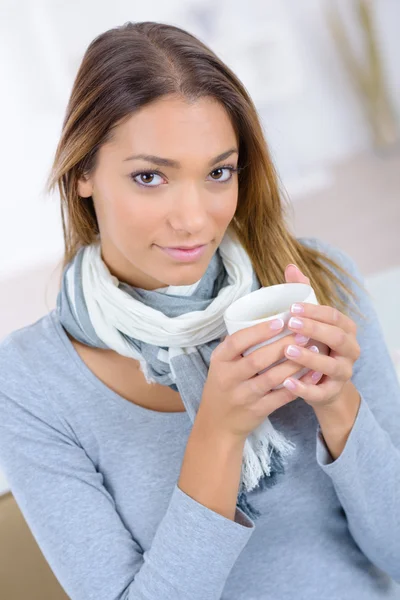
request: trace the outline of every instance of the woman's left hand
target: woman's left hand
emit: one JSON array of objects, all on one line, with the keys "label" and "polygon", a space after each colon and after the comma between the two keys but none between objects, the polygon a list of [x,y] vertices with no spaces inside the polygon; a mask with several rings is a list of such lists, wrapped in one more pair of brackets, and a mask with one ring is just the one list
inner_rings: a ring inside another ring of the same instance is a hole
[{"label": "woman's left hand", "polygon": [[[331,353],[315,352],[300,346],[290,345],[285,348],[285,354],[288,359],[312,370],[298,380],[294,378],[287,378],[283,385],[296,396],[300,396],[314,408],[334,403],[341,395],[345,386],[351,380],[354,364],[360,356],[360,348],[356,338],[357,327],[355,322],[335,308],[323,305],[316,305],[309,303],[295,303],[302,308],[302,312],[291,309],[292,316],[288,324],[288,328],[295,333],[308,337],[327,346]],[[288,265],[285,271],[285,278],[287,283],[294,282],[311,284],[309,280],[295,265]],[[297,351],[297,357],[290,353],[293,349]]]}]

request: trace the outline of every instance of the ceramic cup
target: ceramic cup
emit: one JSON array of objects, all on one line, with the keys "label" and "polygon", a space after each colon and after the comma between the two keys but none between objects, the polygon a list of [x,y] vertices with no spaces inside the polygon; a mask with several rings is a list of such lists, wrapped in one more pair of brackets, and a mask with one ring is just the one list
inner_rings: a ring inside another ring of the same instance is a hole
[{"label": "ceramic cup", "polygon": [[[283,330],[272,338],[249,348],[243,353],[244,357],[259,348],[276,341],[285,336],[295,333],[288,328],[287,324],[291,316],[290,309],[291,305],[296,302],[302,302],[318,304],[315,293],[310,285],[301,283],[285,283],[261,288],[233,302],[226,310],[224,314],[224,319],[227,330],[230,335],[242,329],[280,317],[285,323]],[[297,372],[290,376],[298,379],[308,372],[308,368],[302,368]],[[287,360],[286,356],[263,370],[260,374]],[[274,389],[279,389],[284,386],[280,385]]]}]

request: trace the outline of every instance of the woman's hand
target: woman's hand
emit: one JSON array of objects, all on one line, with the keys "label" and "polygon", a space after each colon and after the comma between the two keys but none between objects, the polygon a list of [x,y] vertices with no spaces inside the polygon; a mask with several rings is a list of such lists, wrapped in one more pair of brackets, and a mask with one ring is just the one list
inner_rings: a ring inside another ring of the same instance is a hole
[{"label": "woman's hand", "polygon": [[[287,327],[294,332],[311,338],[326,345],[331,350],[327,356],[322,353],[316,354],[303,347],[295,345],[290,345],[285,348],[286,357],[302,366],[313,370],[299,380],[288,378],[284,381],[285,388],[291,391],[295,397],[300,396],[309,404],[314,407],[330,405],[340,398],[345,387],[351,379],[353,372],[353,366],[360,355],[360,348],[356,338],[357,327],[354,321],[335,308],[328,306],[305,303],[299,303],[291,306],[292,316]],[[303,275],[294,265],[288,265],[285,272],[286,282],[310,283],[308,278]]]}]

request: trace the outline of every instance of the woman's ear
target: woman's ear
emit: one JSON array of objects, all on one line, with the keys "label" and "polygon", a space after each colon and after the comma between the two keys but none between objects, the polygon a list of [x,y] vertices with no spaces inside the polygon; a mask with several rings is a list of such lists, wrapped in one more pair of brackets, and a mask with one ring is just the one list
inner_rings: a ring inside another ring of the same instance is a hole
[{"label": "woman's ear", "polygon": [[77,188],[78,186],[78,192],[79,196],[84,198],[92,196],[93,187],[91,179],[86,177],[84,174],[80,179],[79,177]]}]

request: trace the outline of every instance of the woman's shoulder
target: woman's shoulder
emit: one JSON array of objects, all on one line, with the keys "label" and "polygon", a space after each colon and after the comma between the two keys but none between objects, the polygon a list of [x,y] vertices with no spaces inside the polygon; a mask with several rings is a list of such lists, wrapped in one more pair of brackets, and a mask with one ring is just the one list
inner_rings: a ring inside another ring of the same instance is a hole
[{"label": "woman's shoulder", "polygon": [[327,257],[334,260],[344,267],[359,270],[355,259],[345,250],[341,247],[334,244],[324,239],[317,237],[300,236],[296,238],[301,244],[316,250]]},{"label": "woman's shoulder", "polygon": [[14,404],[24,405],[28,409],[34,406],[42,413],[48,409],[48,404],[44,399],[44,391],[39,382],[54,372],[54,366],[58,361],[62,361],[62,354],[60,350],[61,341],[59,338],[52,322],[54,310],[34,322],[19,328],[7,334],[0,342],[0,408]]},{"label": "woman's shoulder", "polygon": [[[301,237],[297,237],[297,241],[301,243],[302,245],[318,251],[322,256],[334,261],[338,266],[345,270],[345,274],[331,265],[327,265],[334,270],[337,277],[350,288],[355,289],[355,282],[347,275],[350,275],[358,281],[361,285],[361,290],[365,283],[364,278],[359,266],[356,261],[346,250],[323,239],[316,237],[311,237],[303,236]],[[360,291],[359,286],[357,286],[357,292]]]},{"label": "woman's shoulder", "polygon": [[50,352],[56,343],[54,327],[52,321],[54,311],[51,311],[34,322],[13,330],[0,340],[0,373],[5,374],[13,372],[14,368],[18,368],[29,363],[34,363],[36,359]]}]

